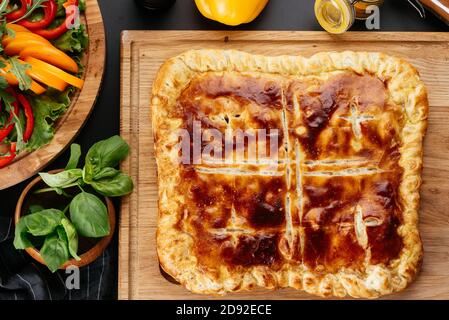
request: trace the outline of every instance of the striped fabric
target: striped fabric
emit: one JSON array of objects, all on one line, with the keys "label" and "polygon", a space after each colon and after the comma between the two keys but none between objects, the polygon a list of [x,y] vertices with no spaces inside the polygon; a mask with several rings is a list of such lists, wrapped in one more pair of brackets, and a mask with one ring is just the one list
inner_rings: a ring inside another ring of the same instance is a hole
[{"label": "striped fabric", "polygon": [[115,299],[117,295],[116,256],[114,241],[111,245],[95,262],[88,266],[80,269],[80,289],[68,290],[65,285],[66,275],[65,271],[59,271],[53,274],[45,267],[31,259],[25,252],[21,251],[15,250],[13,246],[14,230],[14,225],[11,217],[4,217],[0,216],[0,300],[21,300],[25,299],[38,300],[90,300]]}]

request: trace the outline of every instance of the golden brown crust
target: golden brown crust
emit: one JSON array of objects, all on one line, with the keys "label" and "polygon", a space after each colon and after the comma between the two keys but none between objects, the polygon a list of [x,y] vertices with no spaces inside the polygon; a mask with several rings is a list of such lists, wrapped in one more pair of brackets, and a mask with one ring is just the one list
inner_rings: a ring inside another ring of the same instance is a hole
[{"label": "golden brown crust", "polygon": [[[357,52],[336,52],[320,53],[308,58],[297,56],[268,57],[229,50],[200,50],[190,51],[168,60],[161,68],[153,85],[151,105],[158,173],[159,199],[159,220],[157,232],[157,249],[161,267],[193,293],[220,294],[251,289],[258,286],[270,289],[291,287],[322,296],[373,298],[403,290],[414,278],[419,270],[422,257],[422,246],[418,229],[419,191],[421,183],[422,157],[422,143],[427,124],[428,106],[426,90],[415,68],[402,59],[379,53]],[[183,182],[183,166],[175,164],[177,137],[171,134],[185,125],[179,110],[178,99],[194,78],[207,73],[230,73],[259,78],[301,80],[310,77],[326,79],[346,70],[359,75],[371,75],[383,81],[386,85],[389,103],[401,107],[401,114],[404,119],[398,132],[400,142],[398,163],[401,173],[396,201],[400,203],[401,217],[397,232],[402,241],[398,256],[382,263],[366,263],[363,268],[349,266],[330,272],[320,266],[311,267],[303,263],[282,263],[275,268],[262,264],[257,264],[244,268],[232,268],[223,263],[212,270],[199,263],[194,235],[179,226],[180,216],[186,214],[187,191],[179,189]]]}]

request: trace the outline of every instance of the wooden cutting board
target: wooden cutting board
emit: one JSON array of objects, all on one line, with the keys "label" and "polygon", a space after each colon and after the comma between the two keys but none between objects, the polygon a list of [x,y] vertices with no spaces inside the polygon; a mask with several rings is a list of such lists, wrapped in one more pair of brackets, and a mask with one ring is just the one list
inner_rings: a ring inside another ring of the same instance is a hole
[{"label": "wooden cutting board", "polygon": [[[125,31],[122,36],[121,123],[121,134],[131,145],[131,155],[121,168],[133,177],[136,185],[134,193],[123,200],[120,221],[119,268],[119,299],[204,299],[209,297],[193,294],[182,287],[167,280],[160,272],[155,246],[155,235],[157,220],[157,185],[149,102],[151,86],[160,65],[168,58],[190,49],[210,48],[237,49],[259,54],[272,55],[288,54],[309,56],[319,51],[352,50],[381,51],[406,58],[418,68],[429,92],[430,108],[429,127],[425,144],[425,166],[423,176],[421,220],[420,226],[425,253],[422,271],[416,281],[404,292],[386,297],[397,299],[449,299],[449,92],[449,33],[387,33],[363,32],[347,33],[341,36],[332,36],[322,32],[295,32],[199,31]],[[263,290],[227,295],[226,299],[309,299],[315,297],[290,289],[273,292]]]},{"label": "wooden cutting board", "polygon": [[86,11],[81,17],[82,22],[86,25],[86,31],[89,37],[89,44],[85,55],[82,61],[84,68],[83,74],[85,83],[82,89],[75,92],[71,97],[71,104],[65,113],[59,118],[55,124],[55,135],[50,143],[33,152],[20,154],[13,163],[4,168],[0,169],[0,190],[2,190],[19,183],[31,177],[41,170],[65,150],[66,147],[72,142],[87,120],[94,106],[101,84],[105,61],[105,38],[104,27],[101,13],[98,5],[97,0],[86,0]]}]

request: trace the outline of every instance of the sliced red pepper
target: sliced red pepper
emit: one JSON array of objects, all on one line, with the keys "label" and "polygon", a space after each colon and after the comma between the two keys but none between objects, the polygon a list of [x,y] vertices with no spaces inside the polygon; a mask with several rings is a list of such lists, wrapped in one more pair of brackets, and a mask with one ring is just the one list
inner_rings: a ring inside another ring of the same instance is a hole
[{"label": "sliced red pepper", "polygon": [[78,0],[68,0],[64,5],[66,13],[66,17],[62,23],[57,27],[53,29],[37,29],[33,30],[33,32],[47,39],[52,40],[56,39],[63,35],[64,33],[68,31],[68,27],[67,26],[73,23],[73,17],[69,9],[71,5],[72,6],[78,6]]},{"label": "sliced red pepper", "polygon": [[33,1],[34,0],[20,0],[21,4],[20,8],[19,8],[16,10],[7,14],[6,17],[7,21],[9,22],[17,20],[21,18],[27,13],[28,7],[32,5]]},{"label": "sliced red pepper", "polygon": [[11,155],[7,156],[0,157],[0,168],[3,168],[8,165],[15,159],[16,155],[16,143],[11,143],[10,147],[10,151],[9,152],[10,154]]},{"label": "sliced red pepper", "polygon": [[26,97],[22,94],[18,93],[17,98],[24,110],[24,113],[27,121],[26,123],[26,127],[24,132],[23,137],[24,142],[26,142],[31,138],[34,128],[34,117],[32,108],[29,102]]},{"label": "sliced red pepper", "polygon": [[27,28],[28,29],[33,30],[42,29],[47,27],[52,23],[56,16],[57,12],[57,5],[55,1],[56,0],[48,0],[42,5],[43,7],[44,12],[44,16],[41,20],[35,21],[31,21],[27,19],[24,19],[17,22],[17,24],[21,25]]},{"label": "sliced red pepper", "polygon": [[[12,105],[14,108],[14,110],[10,110],[9,112],[10,114],[7,122],[10,123],[7,127],[0,129],[0,143],[11,133],[15,126],[15,123],[13,122],[12,121],[14,117],[14,113],[17,116],[19,112],[19,105],[17,101],[17,100],[13,102]],[[12,91],[7,90],[10,94],[11,92]],[[1,108],[1,103],[0,105],[0,110]]]}]

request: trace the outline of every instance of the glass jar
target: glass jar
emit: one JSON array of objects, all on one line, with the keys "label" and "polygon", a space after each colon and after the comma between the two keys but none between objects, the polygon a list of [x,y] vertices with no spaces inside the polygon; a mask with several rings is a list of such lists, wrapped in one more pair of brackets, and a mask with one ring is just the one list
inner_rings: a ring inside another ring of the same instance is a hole
[{"label": "glass jar", "polygon": [[338,34],[347,31],[353,24],[356,19],[365,20],[369,15],[366,11],[367,7],[372,5],[381,6],[385,0],[315,0],[315,14],[318,21],[323,28],[330,33]]}]

